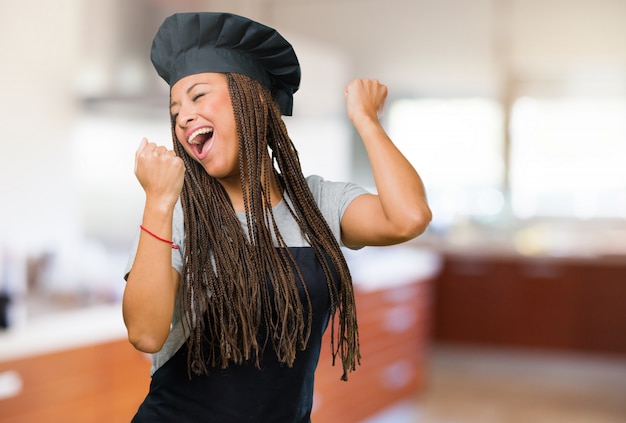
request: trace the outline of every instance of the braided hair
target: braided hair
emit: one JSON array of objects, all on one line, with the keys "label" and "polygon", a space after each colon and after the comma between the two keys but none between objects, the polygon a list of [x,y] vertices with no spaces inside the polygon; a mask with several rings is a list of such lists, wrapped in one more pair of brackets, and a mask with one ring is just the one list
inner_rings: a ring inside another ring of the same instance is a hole
[{"label": "braided hair", "polygon": [[[247,229],[246,234],[223,186],[207,173],[200,163],[190,157],[176,138],[173,121],[172,130],[175,151],[184,161],[186,169],[181,199],[186,235],[183,274],[179,297],[185,327],[188,333],[188,374],[207,374],[210,367],[226,367],[231,363],[239,364],[252,359],[258,367],[265,347],[271,345],[281,363],[292,366],[298,349],[305,349],[310,335],[312,318],[311,302],[304,278],[280,233],[273,215],[270,188],[272,182],[276,183],[291,200],[290,211],[321,264],[326,277],[330,298],[332,363],[340,355],[343,368],[342,381],[360,362],[358,331],[351,275],[338,243],[318,207],[302,173],[297,151],[289,137],[280,112],[269,90],[252,78],[237,73],[227,73],[227,78],[239,140],[239,163]],[[304,291],[304,304],[299,295],[298,286]],[[262,327],[265,336],[259,336]]]}]

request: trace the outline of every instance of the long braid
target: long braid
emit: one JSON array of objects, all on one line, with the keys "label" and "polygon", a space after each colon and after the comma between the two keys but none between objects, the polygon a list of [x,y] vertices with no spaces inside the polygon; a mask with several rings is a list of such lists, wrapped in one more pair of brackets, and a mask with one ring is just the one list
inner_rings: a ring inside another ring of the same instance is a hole
[{"label": "long braid", "polygon": [[[285,182],[285,187],[289,197],[295,199],[295,217],[321,263],[326,276],[331,302],[331,342],[332,356],[334,365],[337,354],[341,357],[343,369],[342,380],[347,380],[347,373],[356,369],[356,364],[360,362],[360,354],[355,302],[351,276],[345,258],[335,237],[319,209],[303,175],[296,149],[288,135],[278,107],[271,107],[270,132],[275,135],[268,141]],[[334,283],[329,264],[323,257],[327,254],[339,277],[339,287]],[[338,328],[335,327],[335,316],[339,312]],[[338,329],[339,333],[334,332]]]},{"label": "long braid", "polygon": [[[257,366],[267,343],[271,344],[279,360],[289,366],[293,365],[297,350],[305,348],[311,331],[312,313],[311,302],[304,278],[279,231],[272,212],[271,185],[272,180],[280,184],[291,200],[290,210],[323,267],[330,295],[332,321],[331,326],[333,364],[338,353],[342,357],[343,381],[360,360],[356,313],[350,273],[338,243],[316,204],[301,170],[296,149],[289,138],[280,113],[268,90],[252,79],[238,74],[227,74],[239,140],[239,163],[246,218],[247,234],[242,226],[224,189],[219,182],[207,174],[202,166],[187,154],[172,130],[175,151],[183,160],[187,169],[181,197],[185,223],[186,239],[183,275],[179,297],[184,316],[183,322],[188,333],[188,370],[196,374],[208,373],[208,368],[219,365],[224,369],[231,362],[238,364],[254,358]],[[305,292],[305,304],[300,298],[298,287]],[[337,285],[332,269],[337,272],[339,280]],[[335,318],[338,310],[339,322],[336,329]],[[273,160],[268,154],[268,146],[272,150]],[[258,334],[261,327],[265,328],[265,334]],[[280,174],[274,169],[275,160]],[[205,329],[208,334],[208,343],[205,339]]]}]

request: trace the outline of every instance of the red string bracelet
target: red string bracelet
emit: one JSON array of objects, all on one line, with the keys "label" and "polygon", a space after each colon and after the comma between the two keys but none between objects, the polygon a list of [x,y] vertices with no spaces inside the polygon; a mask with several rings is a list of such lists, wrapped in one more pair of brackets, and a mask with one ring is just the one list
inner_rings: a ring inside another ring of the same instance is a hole
[{"label": "red string bracelet", "polygon": [[173,249],[178,250],[179,248],[174,242],[166,239],[162,238],[150,231],[142,225],[140,225],[141,230],[145,231],[147,233],[157,239],[164,242],[171,244],[172,248]]}]

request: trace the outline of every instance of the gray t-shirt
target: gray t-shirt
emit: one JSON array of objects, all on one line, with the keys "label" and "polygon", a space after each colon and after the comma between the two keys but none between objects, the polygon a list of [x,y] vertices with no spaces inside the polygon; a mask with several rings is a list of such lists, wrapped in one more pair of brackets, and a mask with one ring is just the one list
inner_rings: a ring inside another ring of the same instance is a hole
[{"label": "gray t-shirt", "polygon": [[[357,197],[368,192],[364,189],[352,183],[326,181],[320,176],[313,175],[306,178],[310,189],[319,208],[340,245],[344,246],[341,240],[341,219],[348,205]],[[160,351],[152,355],[152,362],[151,375],[168,360],[172,357],[185,341],[187,335],[183,328],[178,299],[175,304],[170,333],[164,345]],[[290,201],[289,198],[285,198],[273,208],[273,213],[281,235],[288,247],[302,247],[310,246],[303,236],[286,203]],[[174,210],[172,239],[175,244],[179,246],[179,250],[172,249],[172,267],[182,274],[185,243],[184,221],[181,205],[178,201]],[[138,235],[125,270],[125,276],[129,273],[133,263],[138,243]],[[245,212],[237,212],[238,216],[245,230],[246,228]]]}]

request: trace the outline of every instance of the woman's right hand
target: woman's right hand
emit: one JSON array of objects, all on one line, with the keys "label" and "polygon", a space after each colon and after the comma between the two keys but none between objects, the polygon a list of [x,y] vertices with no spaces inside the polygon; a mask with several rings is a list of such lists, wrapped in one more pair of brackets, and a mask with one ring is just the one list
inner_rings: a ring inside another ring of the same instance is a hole
[{"label": "woman's right hand", "polygon": [[[148,353],[155,353],[161,349],[169,333],[180,276],[172,266],[172,248],[168,243],[141,231],[136,254],[125,287],[122,304],[124,321],[127,328],[129,341],[139,350]],[[150,142],[144,138],[136,151],[135,160],[135,174],[146,194],[142,225],[163,239],[171,240],[174,208],[181,192],[184,180],[185,167],[181,158],[176,156],[175,152]]]},{"label": "woman's right hand", "polygon": [[184,180],[185,167],[181,158],[176,155],[174,151],[170,150],[163,146],[159,146],[143,138],[136,152],[135,159],[135,174],[146,194],[146,199],[155,202],[164,207],[169,208],[174,206],[180,195]]}]

